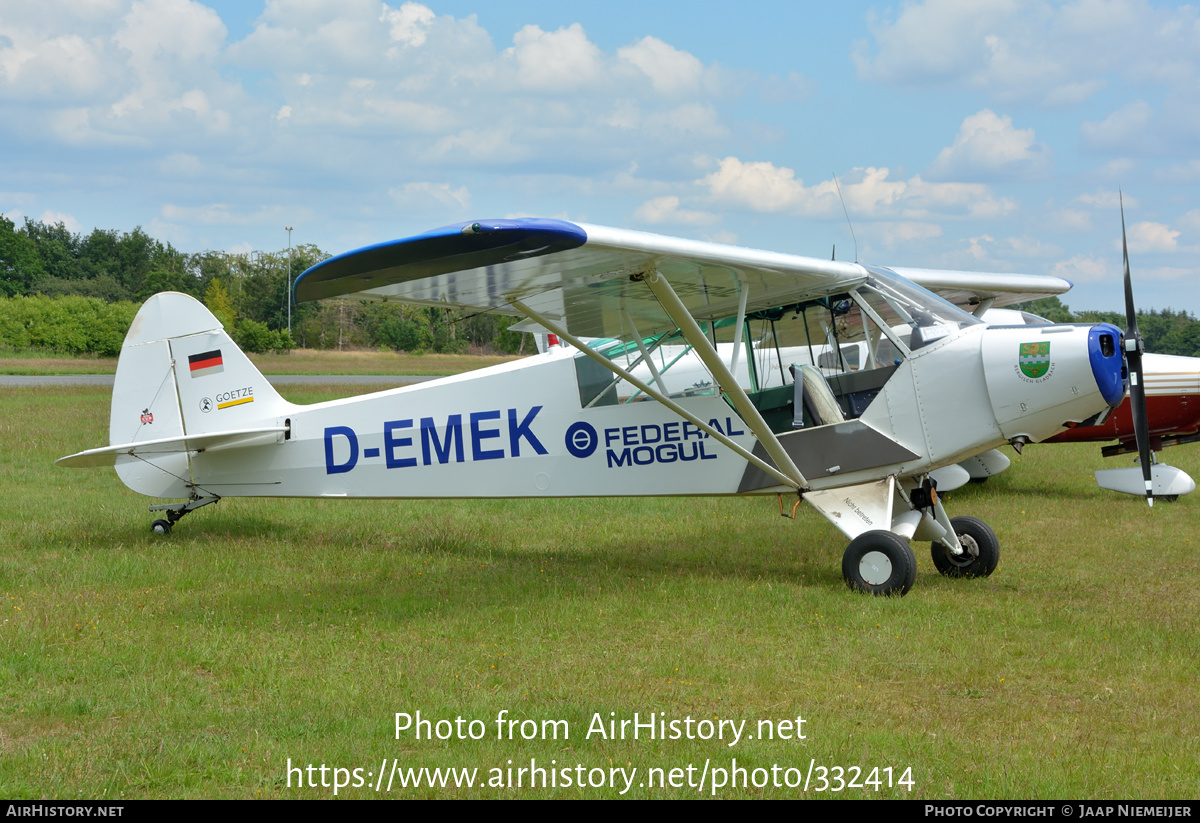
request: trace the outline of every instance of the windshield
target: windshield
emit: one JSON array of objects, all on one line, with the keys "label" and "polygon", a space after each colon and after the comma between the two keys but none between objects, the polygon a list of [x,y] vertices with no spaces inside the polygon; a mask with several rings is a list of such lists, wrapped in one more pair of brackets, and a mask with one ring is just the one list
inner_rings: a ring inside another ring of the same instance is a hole
[{"label": "windshield", "polygon": [[933,293],[884,269],[867,267],[872,275],[854,291],[866,301],[890,329],[900,331],[911,330],[905,342],[910,351],[952,334],[965,327],[982,323],[980,319],[966,312]]}]

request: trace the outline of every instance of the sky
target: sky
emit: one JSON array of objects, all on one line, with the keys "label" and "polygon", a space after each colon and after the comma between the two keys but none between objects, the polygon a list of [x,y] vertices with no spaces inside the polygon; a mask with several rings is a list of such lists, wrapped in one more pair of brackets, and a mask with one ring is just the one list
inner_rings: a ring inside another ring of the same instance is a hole
[{"label": "sky", "polygon": [[338,253],[464,220],[519,216],[553,217],[801,254],[885,265],[1058,274],[1076,285],[1063,299],[1072,310],[1122,308],[1119,190],[1122,194],[1138,306],[1200,312],[1200,15],[1194,7],[1132,0],[920,0],[890,5],[867,2],[716,3],[712,2],[380,2],[376,0],[0,0],[0,214],[63,223],[73,231],[142,229],[184,251],[279,251],[291,241]]}]

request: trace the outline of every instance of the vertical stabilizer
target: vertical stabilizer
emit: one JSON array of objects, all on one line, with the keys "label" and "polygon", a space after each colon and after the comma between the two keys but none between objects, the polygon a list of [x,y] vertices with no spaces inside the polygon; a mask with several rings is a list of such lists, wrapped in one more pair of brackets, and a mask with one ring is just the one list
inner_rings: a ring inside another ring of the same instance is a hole
[{"label": "vertical stabilizer", "polygon": [[[292,406],[284,401],[228,335],[214,315],[196,299],[181,293],[165,292],[150,297],[136,315],[124,342],[114,383],[110,423],[110,445],[148,440],[251,428],[279,423]],[[177,453],[151,456],[125,456],[116,461],[117,472],[123,482],[140,493],[158,497],[188,497],[193,478],[189,453]]]}]

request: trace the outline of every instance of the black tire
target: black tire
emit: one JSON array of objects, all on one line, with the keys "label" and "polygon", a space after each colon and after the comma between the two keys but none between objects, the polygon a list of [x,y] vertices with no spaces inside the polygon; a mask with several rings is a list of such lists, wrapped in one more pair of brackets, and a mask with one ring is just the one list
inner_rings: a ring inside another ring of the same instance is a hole
[{"label": "black tire", "polygon": [[[995,572],[999,559],[999,543],[994,531],[982,520],[968,516],[953,517],[950,522],[963,547],[967,550],[964,554],[956,556],[951,553],[948,547],[939,542],[932,542],[931,547],[931,554],[934,565],[942,575],[955,578],[986,577]],[[977,553],[971,553],[971,543],[977,549]]]},{"label": "black tire", "polygon": [[905,595],[916,580],[916,559],[909,543],[887,530],[874,530],[859,535],[849,545],[843,557],[843,576],[852,589],[875,595]]},{"label": "black tire", "polygon": [[151,528],[152,532],[157,535],[164,536],[169,534],[173,525],[167,520],[160,519],[153,522]]}]

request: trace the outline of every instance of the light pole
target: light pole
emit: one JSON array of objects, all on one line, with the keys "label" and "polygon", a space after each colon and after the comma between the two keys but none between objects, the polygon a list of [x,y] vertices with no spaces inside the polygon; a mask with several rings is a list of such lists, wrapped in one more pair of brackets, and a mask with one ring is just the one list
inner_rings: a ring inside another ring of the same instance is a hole
[{"label": "light pole", "polygon": [[291,305],[292,303],[292,288],[291,284],[292,272],[292,262],[293,260],[291,235],[293,228],[289,226],[285,228],[288,234],[289,268],[288,266],[287,287],[288,321],[288,328],[289,336],[291,335],[292,319]]}]

